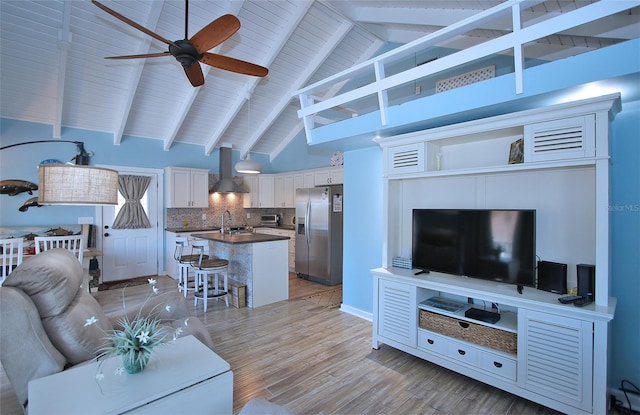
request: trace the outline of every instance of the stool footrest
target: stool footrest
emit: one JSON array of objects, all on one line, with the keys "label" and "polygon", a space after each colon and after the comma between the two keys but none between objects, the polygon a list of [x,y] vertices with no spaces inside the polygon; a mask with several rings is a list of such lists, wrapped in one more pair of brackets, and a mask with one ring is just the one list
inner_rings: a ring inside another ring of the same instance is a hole
[{"label": "stool footrest", "polygon": [[[207,298],[210,299],[224,296],[228,294],[229,293],[225,291],[221,291],[213,289],[209,289],[207,294]],[[204,298],[204,295],[202,291],[196,291],[194,295],[198,298]]]}]

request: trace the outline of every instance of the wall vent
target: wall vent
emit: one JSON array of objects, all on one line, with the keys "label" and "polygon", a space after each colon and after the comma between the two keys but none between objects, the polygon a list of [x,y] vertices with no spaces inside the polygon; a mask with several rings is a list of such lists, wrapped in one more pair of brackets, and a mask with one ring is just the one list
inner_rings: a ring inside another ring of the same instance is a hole
[{"label": "wall vent", "polygon": [[557,160],[595,156],[595,136],[594,131],[595,119],[593,115],[587,115],[525,126],[525,162]]},{"label": "wall vent", "polygon": [[394,147],[389,148],[389,174],[417,173],[424,171],[424,143],[416,143],[412,144]]}]

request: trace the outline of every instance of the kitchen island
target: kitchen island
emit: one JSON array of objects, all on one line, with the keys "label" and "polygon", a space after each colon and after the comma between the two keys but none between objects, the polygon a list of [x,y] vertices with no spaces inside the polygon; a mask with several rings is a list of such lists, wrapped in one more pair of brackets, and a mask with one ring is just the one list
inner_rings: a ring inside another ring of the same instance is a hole
[{"label": "kitchen island", "polygon": [[280,301],[287,300],[289,295],[288,280],[288,237],[245,232],[233,234],[224,234],[215,232],[193,235],[199,239],[209,240],[209,255],[229,260],[228,277],[247,286],[247,306],[254,308]]}]

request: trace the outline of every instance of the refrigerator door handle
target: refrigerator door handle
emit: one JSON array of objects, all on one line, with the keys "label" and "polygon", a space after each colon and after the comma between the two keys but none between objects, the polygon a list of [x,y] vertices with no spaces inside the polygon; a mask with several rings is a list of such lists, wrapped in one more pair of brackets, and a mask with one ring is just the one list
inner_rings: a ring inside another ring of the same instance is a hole
[{"label": "refrigerator door handle", "polygon": [[307,199],[307,209],[305,213],[304,214],[304,219],[305,227],[307,228],[305,233],[304,236],[306,238],[307,242],[307,248],[309,245],[309,232],[311,229],[310,225],[309,218],[311,215],[311,198]]}]

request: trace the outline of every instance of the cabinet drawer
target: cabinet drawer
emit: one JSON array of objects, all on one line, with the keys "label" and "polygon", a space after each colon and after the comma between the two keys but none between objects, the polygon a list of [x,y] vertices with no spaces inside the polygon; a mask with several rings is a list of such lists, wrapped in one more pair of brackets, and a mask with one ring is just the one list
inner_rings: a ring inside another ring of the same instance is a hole
[{"label": "cabinet drawer", "polygon": [[516,380],[516,367],[517,365],[515,359],[512,359],[487,352],[482,352],[480,356],[480,367],[486,371],[514,381]]},{"label": "cabinet drawer", "polygon": [[447,344],[447,356],[474,366],[478,366],[479,362],[479,355],[480,353],[478,349],[468,344],[451,340]]},{"label": "cabinet drawer", "polygon": [[517,337],[516,333],[509,332],[502,330],[451,317],[446,316],[424,310],[420,310],[420,316],[419,327],[428,330],[448,336],[505,352],[507,353],[516,354],[517,350]]},{"label": "cabinet drawer", "polygon": [[442,354],[446,354],[447,350],[447,339],[441,336],[434,333],[422,330],[418,330],[418,348],[435,353]]}]

